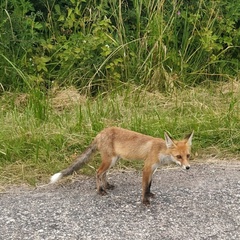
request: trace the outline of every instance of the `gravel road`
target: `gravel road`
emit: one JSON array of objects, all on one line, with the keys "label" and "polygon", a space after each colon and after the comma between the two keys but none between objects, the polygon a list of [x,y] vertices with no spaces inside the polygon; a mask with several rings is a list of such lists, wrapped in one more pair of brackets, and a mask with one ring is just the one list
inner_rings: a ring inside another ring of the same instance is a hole
[{"label": "gravel road", "polygon": [[0,239],[6,240],[25,239],[62,239],[67,240],[84,239],[106,239],[113,240],[122,239],[175,240],[216,239],[223,240],[240,239],[240,162],[222,162],[218,163],[194,164],[188,172],[177,167],[160,169],[154,174],[152,189],[156,196],[149,207],[141,205],[141,173],[134,171],[118,171],[114,170],[109,173],[110,182],[115,185],[115,189],[110,191],[107,196],[97,196],[94,177],[78,176],[72,181],[63,181],[59,184],[40,187],[33,189],[20,187],[8,189],[5,193],[0,193]]}]

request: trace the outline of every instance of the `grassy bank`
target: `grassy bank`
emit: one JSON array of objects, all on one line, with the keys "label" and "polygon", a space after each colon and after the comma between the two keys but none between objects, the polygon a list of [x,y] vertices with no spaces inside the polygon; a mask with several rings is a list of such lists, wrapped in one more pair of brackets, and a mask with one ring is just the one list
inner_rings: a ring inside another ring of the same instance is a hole
[{"label": "grassy bank", "polygon": [[[77,154],[81,152],[101,129],[108,126],[119,126],[157,137],[163,137],[163,133],[166,129],[176,138],[181,138],[186,134],[194,130],[193,157],[209,154],[221,157],[238,154],[240,149],[239,142],[240,116],[239,112],[240,86],[237,82],[232,82],[193,88],[189,88],[173,91],[172,94],[164,95],[157,92],[148,92],[140,87],[132,86],[125,86],[118,90],[103,94],[95,98],[87,98],[73,88],[52,91],[46,95],[36,90],[29,94],[5,93],[0,98],[1,113],[0,118],[1,131],[0,138],[0,184],[26,182],[34,185],[40,182],[47,182],[50,175],[69,165]],[[98,157],[81,171],[87,174],[93,174],[99,160]],[[142,163],[119,162],[119,167],[134,167],[141,169]]]}]

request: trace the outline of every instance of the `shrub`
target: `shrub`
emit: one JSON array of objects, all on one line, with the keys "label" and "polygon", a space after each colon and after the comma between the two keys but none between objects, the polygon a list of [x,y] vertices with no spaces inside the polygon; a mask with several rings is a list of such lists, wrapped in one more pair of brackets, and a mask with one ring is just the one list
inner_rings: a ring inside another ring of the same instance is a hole
[{"label": "shrub", "polygon": [[147,85],[150,89],[169,90],[176,86],[195,85],[209,79],[216,81],[223,80],[237,76],[239,56],[238,45],[240,38],[239,23],[240,8],[237,4],[220,0],[203,0],[196,2],[184,0],[178,1],[162,0],[138,1],[134,0],[116,1],[97,0],[81,1],[73,0],[69,1],[63,0],[59,1],[47,0],[40,2],[25,0],[10,0],[1,2],[1,21],[0,49],[2,54],[0,72],[4,77],[1,83],[2,88],[24,88],[27,81],[27,86],[37,87],[41,89],[50,88],[54,80],[59,85],[73,84],[94,94],[111,89],[124,82],[132,82]]}]

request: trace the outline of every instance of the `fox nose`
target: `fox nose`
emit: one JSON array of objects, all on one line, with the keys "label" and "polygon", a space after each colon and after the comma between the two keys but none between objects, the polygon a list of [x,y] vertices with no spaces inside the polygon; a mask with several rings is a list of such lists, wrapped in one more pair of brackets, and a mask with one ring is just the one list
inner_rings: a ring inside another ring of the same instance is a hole
[{"label": "fox nose", "polygon": [[190,166],[186,166],[186,170],[189,170],[190,168]]}]

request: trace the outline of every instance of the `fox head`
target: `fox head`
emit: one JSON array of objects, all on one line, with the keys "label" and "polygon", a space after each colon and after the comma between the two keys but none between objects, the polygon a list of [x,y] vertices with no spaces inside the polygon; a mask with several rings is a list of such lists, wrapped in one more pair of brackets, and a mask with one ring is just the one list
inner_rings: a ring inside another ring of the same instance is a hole
[{"label": "fox head", "polygon": [[193,135],[194,132],[193,132],[185,137],[185,139],[178,141],[173,140],[168,134],[168,133],[165,132],[164,137],[165,135],[165,141],[167,149],[167,151],[171,158],[171,162],[172,161],[178,164],[183,168],[188,170],[189,169],[190,169],[189,159],[190,159],[191,148]]}]

